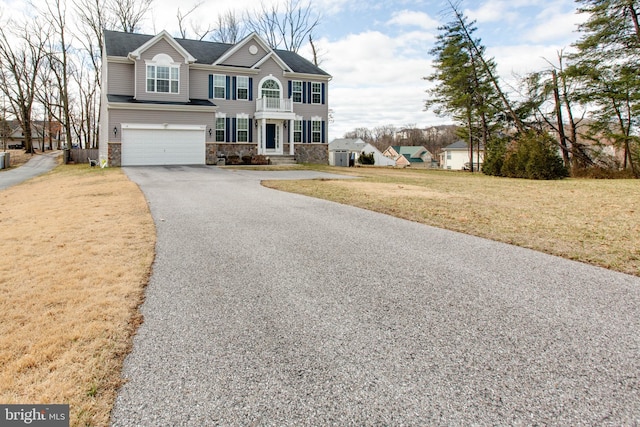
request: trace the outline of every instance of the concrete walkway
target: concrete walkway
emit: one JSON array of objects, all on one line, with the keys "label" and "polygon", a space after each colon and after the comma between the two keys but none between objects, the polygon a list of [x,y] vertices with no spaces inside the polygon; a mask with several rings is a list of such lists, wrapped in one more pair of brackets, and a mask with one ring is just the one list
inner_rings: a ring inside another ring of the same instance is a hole
[{"label": "concrete walkway", "polygon": [[215,167],[125,168],[146,195],[157,226],[157,254],[142,310],[144,319],[125,364],[126,383],[120,391],[112,416],[112,426],[181,426],[564,425],[639,425],[640,417],[640,279],[524,249],[435,228],[352,207],[264,188],[260,179],[305,177],[304,173],[277,173],[221,170]]},{"label": "concrete walkway", "polygon": [[16,168],[2,171],[0,171],[0,190],[10,187],[47,172],[51,170],[57,165],[56,158],[62,154],[62,151],[54,151],[33,156],[28,162]]}]

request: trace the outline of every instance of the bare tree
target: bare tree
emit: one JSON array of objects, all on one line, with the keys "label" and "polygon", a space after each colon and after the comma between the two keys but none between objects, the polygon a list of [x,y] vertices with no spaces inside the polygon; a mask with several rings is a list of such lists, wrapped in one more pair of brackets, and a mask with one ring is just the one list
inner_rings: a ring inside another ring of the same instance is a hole
[{"label": "bare tree", "polygon": [[114,15],[110,13],[103,0],[74,0],[74,8],[79,22],[78,27],[79,36],[78,40],[89,55],[96,75],[96,80],[99,87],[101,84],[100,80],[101,60],[103,45],[103,33],[104,29],[116,28],[117,21]]},{"label": "bare tree", "polygon": [[149,10],[153,0],[111,0],[107,2],[107,9],[114,15],[120,29],[124,32],[134,32],[138,30],[142,21]]},{"label": "bare tree", "polygon": [[[46,46],[48,35],[45,29],[38,20],[27,23],[19,23],[15,21],[10,21],[0,25],[0,61],[3,69],[0,75],[0,89],[9,101],[11,110],[24,131],[25,151],[34,153],[33,140],[31,129],[33,107],[37,89],[38,76],[46,54]],[[8,34],[4,29],[13,28],[12,32]]]},{"label": "bare tree", "polygon": [[48,41],[48,53],[46,58],[56,84],[59,95],[59,108],[52,110],[59,112],[54,114],[64,129],[66,140],[66,146],[70,148],[72,145],[72,129],[71,116],[70,81],[73,71],[70,57],[71,47],[71,37],[67,31],[66,14],[67,13],[65,0],[51,0],[46,2],[46,10],[40,11],[40,15],[45,19],[51,27],[55,36],[50,37]]},{"label": "bare tree", "polygon": [[229,10],[226,13],[218,15],[217,26],[213,33],[212,38],[215,41],[223,43],[235,44],[243,38],[245,34],[244,26],[242,22],[233,11]]},{"label": "bare tree", "polygon": [[246,16],[246,22],[248,29],[261,35],[273,49],[282,48],[297,53],[302,46],[320,23],[320,16],[313,11],[310,0],[303,4],[301,0],[286,0],[282,9],[279,5],[275,4],[269,8],[262,2],[261,8]]},{"label": "bare tree", "polygon": [[[178,8],[176,16],[177,17],[180,36],[184,39],[188,38],[187,37],[187,31],[185,19],[200,7],[204,2],[200,1],[185,13],[181,12],[180,8]],[[202,40],[208,35],[214,31],[214,27],[210,25],[206,29],[202,29],[199,24],[192,22],[190,23],[192,32],[195,34],[195,39]]]}]

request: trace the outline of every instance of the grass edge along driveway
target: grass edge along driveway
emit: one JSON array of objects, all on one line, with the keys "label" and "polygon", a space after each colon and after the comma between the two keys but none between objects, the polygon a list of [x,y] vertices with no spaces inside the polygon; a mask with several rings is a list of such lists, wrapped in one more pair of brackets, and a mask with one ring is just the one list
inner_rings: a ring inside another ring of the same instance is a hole
[{"label": "grass edge along driveway", "polygon": [[0,192],[0,226],[3,230],[0,248],[0,339],[0,403],[69,403],[71,426],[108,426],[110,412],[121,380],[121,369],[124,358],[129,351],[136,328],[142,320],[138,310],[154,257],[155,227],[144,197],[138,187],[128,179],[121,169],[90,168],[86,165],[59,166],[51,172]]},{"label": "grass edge along driveway", "polygon": [[307,195],[367,209],[428,225],[516,245],[629,274],[640,276],[640,181],[631,179],[614,180],[574,179],[547,181],[501,178],[463,172],[365,167],[354,168],[313,166],[317,170],[359,176],[354,180],[275,181],[262,182],[266,187]]}]

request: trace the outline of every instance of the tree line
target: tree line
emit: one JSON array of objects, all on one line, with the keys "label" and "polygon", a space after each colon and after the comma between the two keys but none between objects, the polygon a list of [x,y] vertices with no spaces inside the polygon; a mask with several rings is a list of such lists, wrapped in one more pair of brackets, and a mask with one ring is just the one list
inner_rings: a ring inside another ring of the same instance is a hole
[{"label": "tree line", "polygon": [[[640,27],[638,17],[638,2],[634,0],[576,0],[579,5],[577,12],[587,15],[586,21],[577,28],[580,35],[570,54],[559,50],[556,58],[548,61],[549,67],[522,77],[518,101],[512,101],[502,87],[496,71],[496,60],[488,57],[481,39],[476,36],[477,28],[454,3],[450,2],[450,21],[440,27],[436,42],[430,52],[434,57],[434,72],[425,79],[435,84],[428,91],[426,107],[441,115],[453,117],[460,126],[460,136],[467,141],[474,162],[480,163],[480,152],[484,154],[483,172],[491,175],[547,179],[563,177],[570,173],[578,175],[590,170],[622,170],[636,178],[640,177],[640,139],[638,135],[638,113],[640,109]],[[606,146],[613,146],[622,153],[618,159],[606,150]]]},{"label": "tree line", "polygon": [[[45,122],[57,122],[61,128],[65,145],[69,147],[76,144],[88,148],[98,148],[103,34],[104,30],[139,32],[152,11],[153,0],[48,0],[43,4],[28,3],[22,16],[0,16],[0,94],[3,98],[2,129],[10,118],[17,120],[23,130],[26,151],[33,153],[34,148],[31,124],[40,117]],[[284,49],[296,52],[308,43],[311,47],[314,64],[319,65],[321,56],[314,42],[316,29],[320,22],[320,16],[311,6],[310,0],[285,0],[268,7],[263,4],[253,10],[241,14],[230,10],[221,13],[205,29],[193,17],[204,3],[200,2],[185,12],[179,5],[176,14],[178,37],[229,43],[236,43],[252,32],[258,33],[274,49]],[[9,131],[3,130],[5,138]]]},{"label": "tree line", "polygon": [[458,126],[454,125],[444,125],[430,126],[423,129],[419,128],[414,124],[408,124],[399,128],[390,124],[388,125],[378,126],[371,129],[364,127],[359,127],[345,133],[343,138],[352,139],[360,139],[372,145],[382,152],[390,146],[398,145],[401,146],[422,146],[429,150],[434,156],[447,146],[459,139],[458,132]]}]

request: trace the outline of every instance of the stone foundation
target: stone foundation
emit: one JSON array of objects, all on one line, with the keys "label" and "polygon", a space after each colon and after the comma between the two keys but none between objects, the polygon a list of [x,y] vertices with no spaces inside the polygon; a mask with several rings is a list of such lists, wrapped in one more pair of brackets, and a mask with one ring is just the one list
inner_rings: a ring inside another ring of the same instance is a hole
[{"label": "stone foundation", "polygon": [[[296,163],[329,164],[329,159],[328,144],[310,143],[303,144],[294,144]],[[288,144],[285,144],[285,153],[288,153]]]},{"label": "stone foundation", "polygon": [[205,161],[207,165],[217,165],[218,154],[224,154],[225,157],[233,156],[237,156],[241,158],[244,156],[253,156],[257,154],[257,144],[253,143],[206,143],[206,154]]},{"label": "stone foundation", "polygon": [[121,167],[121,142],[108,142],[108,165],[111,167]]}]

